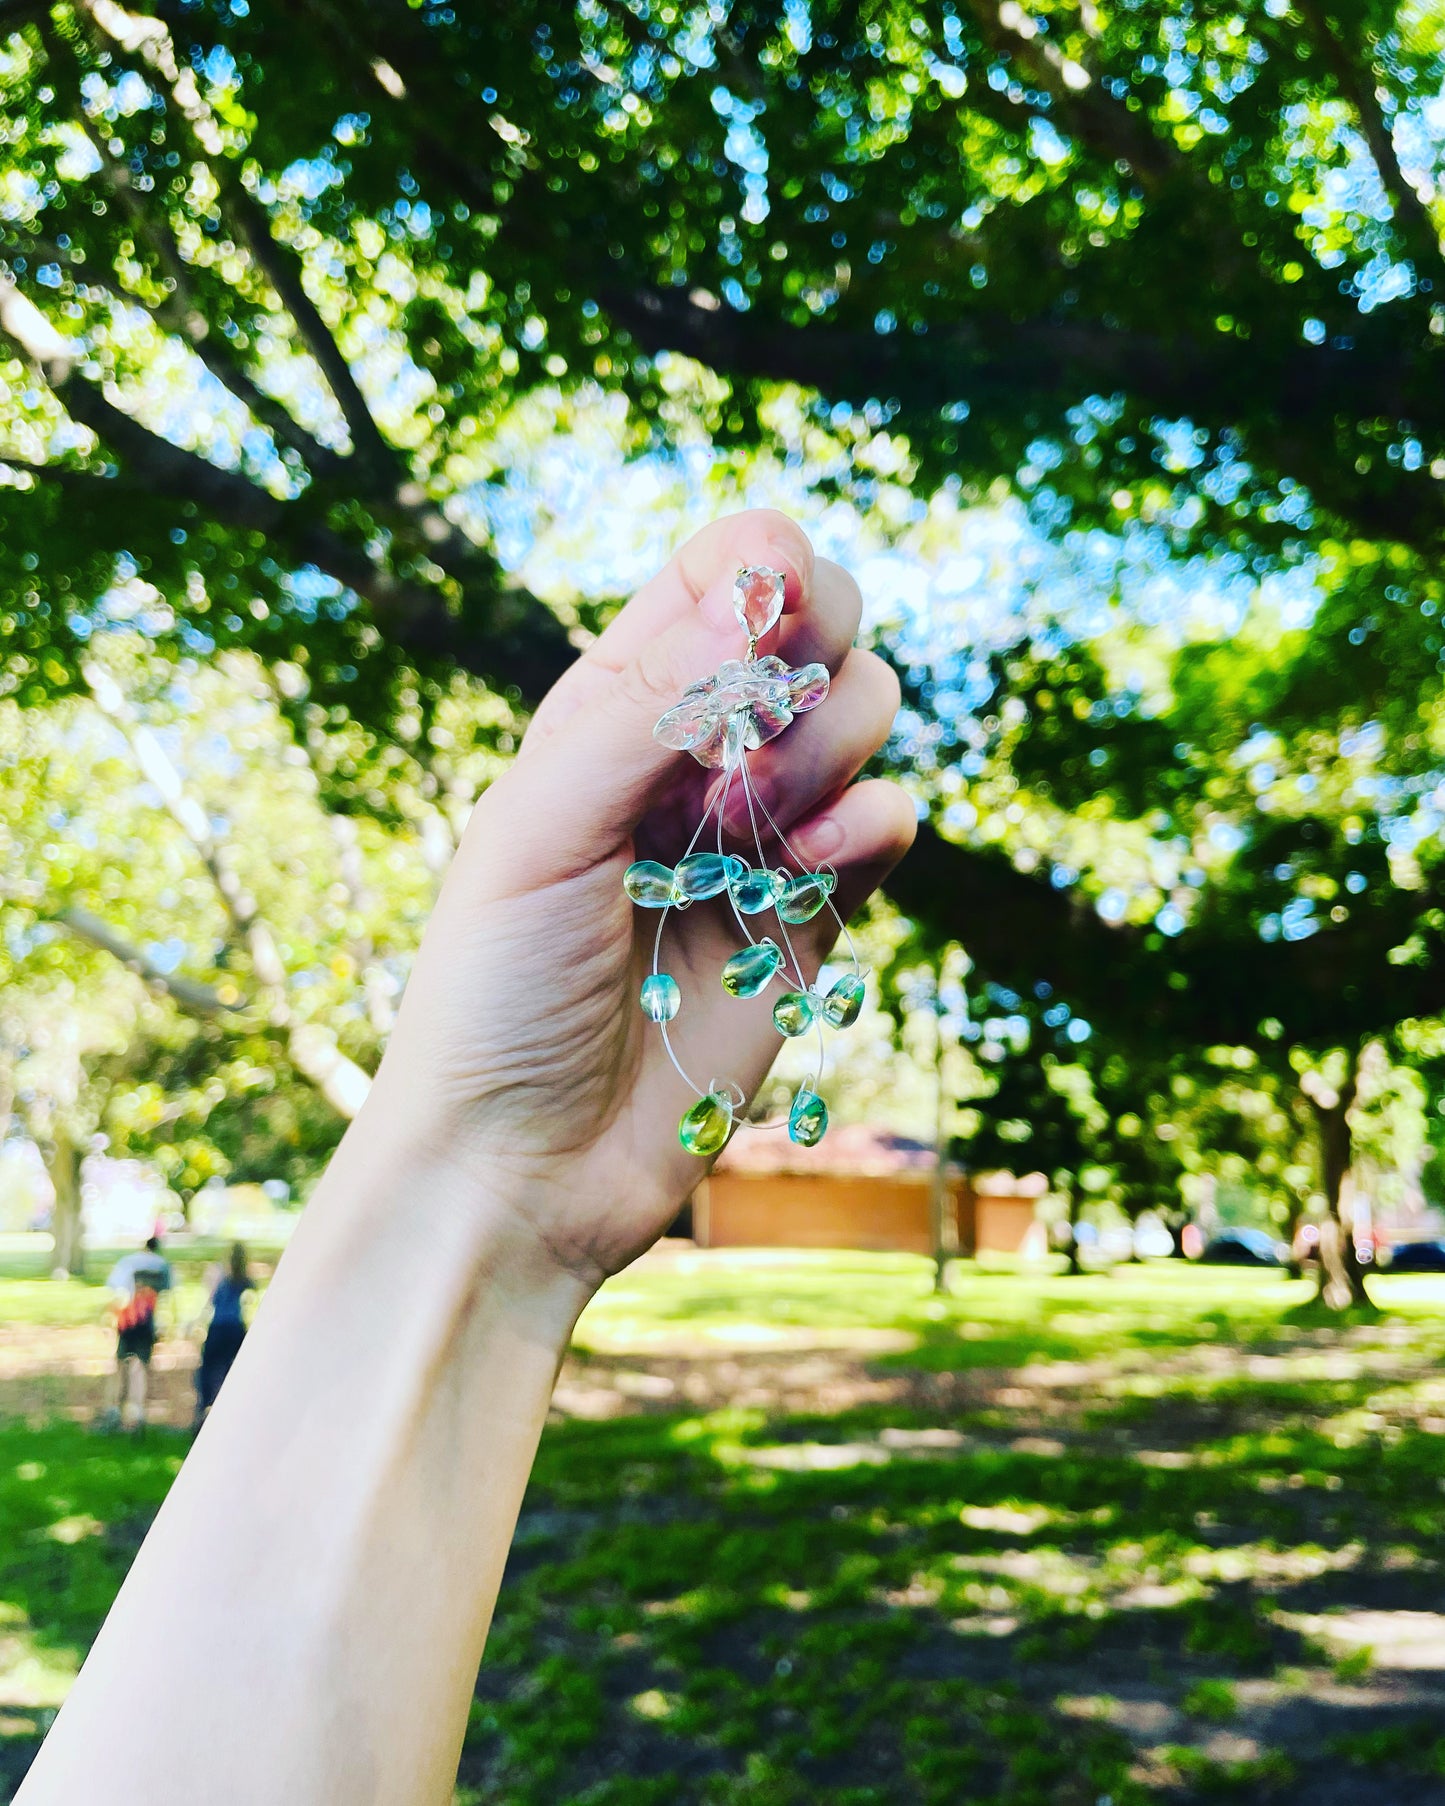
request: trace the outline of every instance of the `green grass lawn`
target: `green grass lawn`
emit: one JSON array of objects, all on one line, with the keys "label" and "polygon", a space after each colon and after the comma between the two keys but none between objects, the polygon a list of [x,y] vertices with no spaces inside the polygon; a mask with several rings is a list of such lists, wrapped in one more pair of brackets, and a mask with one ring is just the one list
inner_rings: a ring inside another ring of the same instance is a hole
[{"label": "green grass lawn", "polygon": [[[1143,1801],[1276,1801],[1307,1806],[1424,1806],[1445,1801],[1445,1600],[1438,1552],[1445,1477],[1445,1280],[1378,1279],[1379,1318],[1342,1322],[1317,1315],[1307,1286],[1275,1275],[1148,1264],[1081,1279],[956,1267],[949,1297],[932,1296],[924,1263],[906,1257],[740,1254],[662,1259],[619,1276],[584,1317],[533,1478],[469,1727],[457,1799],[514,1806],[789,1805],[820,1800],[855,1806],[1142,1806]],[[155,1432],[141,1444],[90,1437],[77,1423],[0,1422],[0,1771],[16,1777],[80,1658],[185,1450],[181,1436]],[[0,1320],[15,1290],[33,1326],[67,1323],[72,1288],[0,1281]]]}]

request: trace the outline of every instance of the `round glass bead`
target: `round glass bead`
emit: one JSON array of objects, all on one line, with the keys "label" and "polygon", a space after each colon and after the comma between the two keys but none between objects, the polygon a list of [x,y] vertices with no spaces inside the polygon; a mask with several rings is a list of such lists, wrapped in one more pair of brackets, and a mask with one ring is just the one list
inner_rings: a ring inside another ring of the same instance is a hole
[{"label": "round glass bead", "polygon": [[805,1034],[813,1025],[815,1018],[815,1005],[813,1000],[806,992],[790,991],[779,998],[773,1007],[773,1020],[780,1033],[790,1038]]},{"label": "round glass bead", "polygon": [[820,1141],[827,1128],[828,1118],[827,1106],[820,1096],[805,1087],[798,1092],[794,1098],[789,1112],[788,1129],[790,1138],[801,1146],[812,1147]]},{"label": "round glass bead", "polygon": [[628,867],[624,875],[624,889],[633,902],[647,908],[663,908],[673,903],[675,894],[673,870],[655,861],[636,861]]},{"label": "round glass bead", "polygon": [[716,1092],[710,1092],[695,1103],[681,1118],[678,1131],[680,1144],[689,1153],[705,1158],[717,1153],[725,1145],[732,1128],[733,1108],[730,1097]]},{"label": "round glass bead", "polygon": [[858,974],[848,974],[836,981],[822,1000],[821,1009],[825,1020],[835,1028],[847,1028],[857,1020],[865,997],[864,979]]},{"label": "round glass bead", "polygon": [[778,902],[777,908],[780,919],[791,924],[801,924],[811,919],[824,907],[831,887],[825,874],[806,874],[790,881]]},{"label": "round glass bead", "polygon": [[652,1022],[659,1024],[670,1021],[678,1015],[681,999],[680,988],[676,980],[668,973],[653,973],[643,980],[640,995],[641,1007]]},{"label": "round glass bead", "polygon": [[721,977],[723,988],[736,998],[750,998],[762,991],[781,965],[783,955],[781,950],[771,939],[765,938],[758,943],[743,949],[731,956],[723,966]]}]

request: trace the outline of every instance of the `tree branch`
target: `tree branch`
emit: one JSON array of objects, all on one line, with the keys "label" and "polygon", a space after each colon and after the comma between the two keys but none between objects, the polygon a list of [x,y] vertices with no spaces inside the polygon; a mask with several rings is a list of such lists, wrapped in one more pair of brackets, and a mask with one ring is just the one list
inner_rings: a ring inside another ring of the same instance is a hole
[{"label": "tree branch", "polygon": [[1434,338],[1418,348],[1400,340],[1391,321],[1361,320],[1352,348],[1302,345],[1284,356],[1251,357],[1231,338],[1170,340],[1084,319],[1022,319],[982,313],[936,325],[925,334],[878,334],[869,323],[789,325],[675,289],[617,289],[597,296],[645,352],[680,351],[729,376],[796,382],[832,398],[894,397],[912,408],[934,412],[945,399],[967,398],[979,418],[1014,423],[1040,413],[1057,418],[1071,397],[1124,391],[1167,417],[1188,415],[1203,423],[1251,422],[1249,448],[1266,469],[1271,462],[1306,483],[1318,502],[1361,529],[1419,546],[1436,546],[1445,523],[1445,504],[1436,481],[1423,470],[1409,483],[1397,475],[1387,491],[1364,485],[1338,454],[1335,425],[1389,412],[1420,427],[1445,427],[1445,388],[1437,369],[1445,355]]},{"label": "tree branch", "polygon": [[1012,61],[1027,75],[1032,85],[1049,94],[1053,104],[1050,115],[1066,130],[1109,161],[1125,163],[1146,190],[1158,190],[1183,163],[1176,149],[1104,92],[1095,69],[1066,55],[1017,0],[966,0],[985,46]]},{"label": "tree branch", "polygon": [[70,906],[47,917],[81,940],[110,954],[149,985],[164,992],[181,1008],[189,1013],[209,1018],[246,1007],[226,1003],[213,988],[196,980],[162,970],[140,949],[131,944],[92,913],[77,906]]},{"label": "tree branch", "polygon": [[1357,47],[1350,43],[1339,19],[1326,11],[1324,0],[1297,0],[1298,10],[1308,24],[1341,93],[1353,109],[1382,184],[1392,204],[1398,228],[1418,272],[1429,274],[1438,281],[1445,276],[1445,256],[1442,252],[1440,232],[1422,200],[1402,170],[1390,128],[1380,107],[1371,69],[1358,60]]},{"label": "tree branch", "polygon": [[133,224],[139,239],[148,247],[171,287],[164,301],[156,305],[121,287],[112,270],[97,276],[78,262],[74,248],[55,246],[50,254],[79,273],[81,281],[95,282],[129,303],[144,306],[158,324],[186,342],[208,369],[282,445],[290,447],[317,474],[328,474],[340,460],[298,423],[283,404],[262,390],[222,338],[215,335],[195,296],[193,271],[182,253],[168,218],[147,207],[136,190],[130,169],[111,152],[109,139],[97,129],[86,111],[80,87],[83,70],[73,45],[62,38],[48,18],[40,24],[40,35],[56,73],[63,62],[73,78],[76,92],[76,117],[99,162],[112,195]]},{"label": "tree branch", "polygon": [[210,169],[243,243],[290,317],[329,385],[349,429],[358,469],[370,487],[394,486],[402,466],[401,456],[383,437],[347,361],[314,301],[308,296],[295,255],[275,237],[269,215],[242,182],[224,148],[224,138],[190,71],[178,64],[168,27],[158,18],[138,21],[107,0],[81,0],[84,10],[103,34],[143,61],[164,84],[192,140],[193,154]]},{"label": "tree branch", "polygon": [[289,978],[270,927],[236,870],[228,846],[215,834],[205,809],[186,786],[180,772],[152,731],[142,722],[114,680],[100,668],[91,664],[83,671],[94,701],[126,740],[141,771],[161,795],[164,806],[196,852],[211,879],[235,933],[247,949],[259,985],[268,1025],[285,1038],[288,1055],[296,1067],[346,1119],[354,1118],[370,1089],[371,1077],[339,1050],[334,1036],[324,1025],[296,1020],[287,997]]},{"label": "tree branch", "polygon": [[898,906],[937,936],[962,942],[984,975],[1006,985],[1029,987],[1042,980],[1125,1043],[1264,1046],[1271,1017],[1282,1024],[1285,1040],[1331,1046],[1350,1036],[1363,1038],[1396,1021],[1445,1008],[1445,960],[1424,968],[1391,964],[1389,950],[1405,940],[1417,923],[1419,898],[1402,892],[1395,905],[1301,941],[1266,943],[1246,923],[1234,928],[1203,921],[1171,941],[1138,926],[1106,924],[1084,898],[1018,872],[1005,858],[949,842],[925,825],[913,850],[886,887]]}]

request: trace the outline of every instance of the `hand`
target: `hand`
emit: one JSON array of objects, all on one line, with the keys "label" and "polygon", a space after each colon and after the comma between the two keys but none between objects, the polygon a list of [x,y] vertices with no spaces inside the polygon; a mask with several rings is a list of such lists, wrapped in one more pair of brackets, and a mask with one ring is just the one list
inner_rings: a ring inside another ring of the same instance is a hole
[{"label": "hand", "polygon": [[[691,684],[746,648],[730,602],[737,567],[764,564],[787,574],[783,623],[766,645],[794,666],[820,659],[833,677],[830,697],[749,760],[763,799],[801,855],[838,869],[837,908],[846,919],[909,847],[915,814],[904,792],[884,780],[848,785],[887,735],[899,703],[898,680],[881,658],[852,646],[862,610],[859,589],[843,568],[815,556],[805,535],[783,515],[759,510],[706,527],[625,608],[541,703],[516,763],[478,802],[429,927],[368,1112],[385,1111],[477,1183],[477,1191],[523,1217],[557,1266],[593,1287],[659,1236],[706,1168],[678,1145],[677,1120],[693,1100],[637,1002],[657,921],[623,893],[622,874],[635,857],[677,861],[719,776],[652,741],[653,723]],[[752,1096],[780,1048],[767,996],[738,1001],[720,988],[720,966],[744,941],[727,907],[707,902],[668,916],[661,965],[678,979],[684,1001],[671,1031],[683,1063],[702,1084],[724,1076]],[[837,928],[826,911],[792,935],[809,978],[829,951]]]}]

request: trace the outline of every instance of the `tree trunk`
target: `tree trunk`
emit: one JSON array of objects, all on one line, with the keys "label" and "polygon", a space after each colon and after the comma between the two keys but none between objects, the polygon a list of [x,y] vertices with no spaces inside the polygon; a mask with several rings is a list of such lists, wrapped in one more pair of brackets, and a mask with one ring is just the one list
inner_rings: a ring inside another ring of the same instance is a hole
[{"label": "tree trunk", "polygon": [[1321,1179],[1328,1213],[1321,1227],[1319,1297],[1332,1304],[1371,1304],[1363,1270],[1356,1251],[1352,1217],[1345,1196],[1352,1162],[1352,1131],[1348,1117],[1355,1098],[1356,1080],[1352,1073],[1335,1102],[1327,1105],[1311,1098],[1320,1141]]},{"label": "tree trunk", "polygon": [[80,1278],[84,1270],[83,1210],[78,1151],[65,1129],[57,1125],[50,1139],[45,1159],[46,1168],[53,1187],[52,1228],[54,1250],[53,1271]]},{"label": "tree trunk", "polygon": [[[935,1048],[936,1110],[934,1164],[930,1192],[930,1235],[934,1265],[934,1292],[941,1295],[947,1290],[946,1275],[948,1262],[957,1252],[956,1223],[950,1221],[947,1165],[949,1146],[948,1130],[950,1101],[945,1077],[944,1020],[942,1004],[940,999],[935,1004]],[[941,971],[937,976],[941,987]]]},{"label": "tree trunk", "polygon": [[1079,1256],[1079,1245],[1077,1232],[1082,1208],[1082,1202],[1077,1188],[1072,1188],[1069,1193],[1067,1262],[1067,1274],[1080,1277],[1085,1272]]}]

